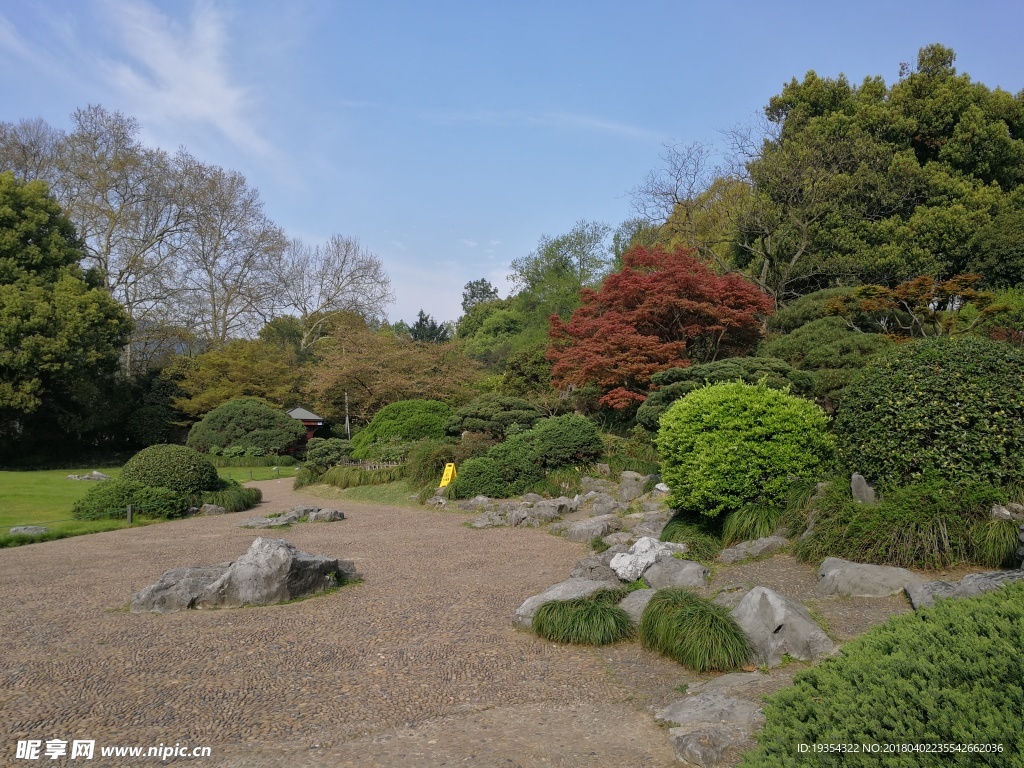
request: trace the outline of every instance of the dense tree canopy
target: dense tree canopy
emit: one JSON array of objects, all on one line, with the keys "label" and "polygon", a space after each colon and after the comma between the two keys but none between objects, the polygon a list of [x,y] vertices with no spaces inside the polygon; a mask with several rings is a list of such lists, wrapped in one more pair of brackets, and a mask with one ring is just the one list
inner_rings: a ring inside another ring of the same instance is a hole
[{"label": "dense tree canopy", "polygon": [[77,264],[83,253],[73,227],[50,195],[44,182],[18,182],[10,172],[0,176],[0,433],[12,438],[21,435],[26,428],[27,417],[48,415],[66,426],[83,407],[95,381],[110,377],[117,368],[118,357],[131,325],[121,308]]},{"label": "dense tree canopy", "polygon": [[623,271],[608,276],[599,290],[583,289],[582,304],[567,324],[553,314],[549,351],[554,382],[561,388],[596,384],[604,393],[601,404],[620,409],[645,400],[653,373],[672,367],[686,368],[693,362],[705,362],[750,351],[759,340],[761,317],[771,312],[771,300],[739,275],[718,275],[688,252],[636,247],[625,255]]}]

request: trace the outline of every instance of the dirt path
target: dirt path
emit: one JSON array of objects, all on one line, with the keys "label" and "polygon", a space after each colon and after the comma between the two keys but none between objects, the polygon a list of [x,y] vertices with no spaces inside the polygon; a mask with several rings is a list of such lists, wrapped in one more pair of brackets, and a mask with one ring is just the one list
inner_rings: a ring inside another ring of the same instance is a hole
[{"label": "dirt path", "polygon": [[[178,762],[214,766],[669,766],[675,764],[664,731],[655,725],[648,707],[663,703],[686,674],[682,669],[629,643],[605,650],[559,646],[511,629],[509,615],[522,600],[566,576],[585,548],[537,530],[467,529],[462,514],[344,504],[349,520],[332,524],[302,524],[275,535],[313,553],[355,559],[366,581],[325,596],[282,606],[166,615],[132,615],[125,610],[132,594],[172,567],[223,562],[241,555],[258,532],[234,527],[248,513],[196,519],[80,537],[0,551],[0,764],[31,764],[13,759],[18,739],[95,739],[98,746],[175,744],[210,746],[214,757]],[[320,500],[293,493],[285,480],[256,483],[265,493],[262,514]],[[158,762],[114,757],[105,763],[98,753],[90,765],[143,765]]]}]

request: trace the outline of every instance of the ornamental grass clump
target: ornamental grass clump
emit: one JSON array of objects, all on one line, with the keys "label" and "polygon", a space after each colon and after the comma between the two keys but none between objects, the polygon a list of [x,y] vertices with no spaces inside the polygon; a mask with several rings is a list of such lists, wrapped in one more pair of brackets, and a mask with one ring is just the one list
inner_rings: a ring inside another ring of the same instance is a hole
[{"label": "ornamental grass clump", "polygon": [[588,597],[548,602],[538,607],[532,621],[532,629],[540,637],[557,642],[586,645],[605,645],[631,637],[634,631],[632,622],[628,614],[615,604],[626,595],[626,589],[598,591]]},{"label": "ornamental grass clump", "polygon": [[659,590],[651,599],[644,611],[639,626],[639,637],[644,646],[669,657],[697,672],[733,670],[744,666],[750,658],[752,651],[748,639],[726,609],[683,589],[671,588]]},{"label": "ornamental grass clump", "polygon": [[685,513],[677,513],[667,523],[660,536],[661,541],[666,542],[686,544],[689,550],[684,555],[686,559],[706,563],[712,561],[722,548],[722,540],[705,526],[694,521],[692,516]]}]

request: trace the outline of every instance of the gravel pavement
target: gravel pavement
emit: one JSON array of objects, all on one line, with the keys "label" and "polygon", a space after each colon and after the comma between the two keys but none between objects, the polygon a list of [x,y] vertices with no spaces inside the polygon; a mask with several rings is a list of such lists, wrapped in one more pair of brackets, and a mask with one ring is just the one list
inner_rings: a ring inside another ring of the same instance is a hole
[{"label": "gravel pavement", "polygon": [[[465,514],[322,501],[290,490],[290,479],[255,483],[266,499],[257,511],[180,521],[61,540],[0,551],[0,765],[155,765],[158,759],[100,758],[99,746],[176,744],[210,746],[213,757],[164,760],[162,764],[209,766],[321,766],[365,768],[401,766],[674,766],[665,731],[655,725],[649,707],[663,702],[684,675],[679,667],[628,643],[602,649],[561,646],[512,629],[509,616],[524,599],[565,578],[586,548],[537,530],[467,528]],[[219,563],[237,558],[258,534],[284,538],[308,552],[354,560],[366,580],[329,594],[281,606],[138,616],[126,611],[131,595],[173,567]],[[243,517],[285,510],[298,503],[341,507],[350,519],[338,523],[300,524],[283,531],[253,531],[234,527]],[[17,740],[96,740],[94,760],[16,760]]]}]

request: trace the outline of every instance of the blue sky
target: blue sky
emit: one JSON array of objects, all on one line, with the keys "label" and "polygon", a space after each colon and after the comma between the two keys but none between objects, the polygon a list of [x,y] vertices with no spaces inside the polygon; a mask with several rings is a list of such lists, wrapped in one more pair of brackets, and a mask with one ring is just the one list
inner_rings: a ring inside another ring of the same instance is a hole
[{"label": "blue sky", "polygon": [[485,276],[507,294],[508,263],[532,251],[541,236],[565,233],[581,218],[616,225],[632,215],[629,191],[656,167],[664,141],[720,141],[719,131],[748,122],[785,83],[813,68],[820,75],[896,79],[900,61],[914,62],[919,47],[937,41],[957,50],[957,67],[979,81],[1014,92],[1024,88],[1020,43],[1024,3],[1016,2],[669,2],[447,1],[215,0],[0,0],[0,120],[40,117],[64,129],[73,110],[93,103],[134,116],[142,123],[145,142],[170,150],[183,145],[201,160],[241,171],[260,190],[268,215],[291,235],[315,244],[335,233],[359,238],[386,266],[398,295],[389,317],[412,320],[420,307],[441,320],[456,319],[465,282]]}]

